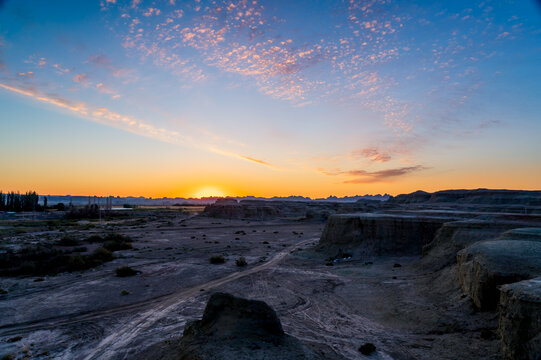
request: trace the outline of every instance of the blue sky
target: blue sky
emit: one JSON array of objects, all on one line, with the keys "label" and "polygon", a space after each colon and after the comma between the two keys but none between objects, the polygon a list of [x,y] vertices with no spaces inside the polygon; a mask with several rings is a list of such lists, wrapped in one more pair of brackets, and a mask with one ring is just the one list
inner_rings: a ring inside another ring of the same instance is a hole
[{"label": "blue sky", "polygon": [[[0,88],[2,169],[11,169],[0,181],[1,189],[36,189],[43,193],[60,193],[189,196],[201,187],[214,188],[216,193],[235,195],[347,195],[382,192],[397,193],[425,189],[493,187],[540,189],[541,181],[540,143],[541,125],[541,7],[536,1],[493,1],[413,2],[385,0],[349,1],[111,1],[6,1],[0,2]],[[30,176],[31,169],[40,169],[40,176]]]}]

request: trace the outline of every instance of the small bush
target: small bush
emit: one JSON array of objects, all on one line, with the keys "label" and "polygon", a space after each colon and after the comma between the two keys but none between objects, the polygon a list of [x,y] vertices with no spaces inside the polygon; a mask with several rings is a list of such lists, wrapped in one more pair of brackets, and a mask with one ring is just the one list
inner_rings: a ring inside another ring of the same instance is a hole
[{"label": "small bush", "polygon": [[6,341],[10,343],[11,343],[20,341],[22,338],[22,336],[16,336],[14,337],[10,338]]},{"label": "small bush", "polygon": [[126,296],[124,295],[129,295],[130,293],[130,292],[126,290],[122,290],[121,293],[121,295]]},{"label": "small bush", "polygon": [[210,263],[213,264],[221,264],[225,263],[225,258],[221,255],[215,255],[210,258]]},{"label": "small bush", "polygon": [[104,248],[110,251],[114,251],[130,249],[132,248],[132,244],[128,242],[120,241],[122,242],[112,241],[105,241],[103,245]]},{"label": "small bush", "polygon": [[75,246],[79,244],[79,242],[75,239],[69,236],[63,236],[57,243],[57,245],[62,246]]},{"label": "small bush", "polygon": [[8,294],[8,291],[4,290],[6,289],[0,288],[0,295],[3,295]]},{"label": "small bush", "polygon": [[104,240],[101,236],[97,235],[92,235],[86,239],[87,242],[92,243],[100,243],[104,241]]},{"label": "small bush", "polygon": [[125,277],[137,275],[138,271],[137,271],[132,268],[128,266],[123,266],[115,269],[116,276],[121,277]]},{"label": "small bush", "polygon": [[131,239],[129,237],[119,234],[115,233],[111,233],[104,237],[104,243],[103,247],[111,251],[114,251],[131,249],[132,247]]},{"label": "small bush", "polygon": [[243,257],[241,257],[236,260],[236,266],[241,267],[247,266],[247,262],[245,258]]},{"label": "small bush", "polygon": [[112,252],[104,248],[100,247],[99,247],[92,253],[92,257],[97,260],[104,262],[111,261],[113,258]]},{"label": "small bush", "polygon": [[79,247],[75,247],[73,250],[73,252],[85,252],[87,251],[87,247],[83,246],[77,246]]},{"label": "small bush", "polygon": [[7,355],[3,355],[1,359],[2,360],[14,360],[15,358],[15,356],[11,354],[5,354]]}]

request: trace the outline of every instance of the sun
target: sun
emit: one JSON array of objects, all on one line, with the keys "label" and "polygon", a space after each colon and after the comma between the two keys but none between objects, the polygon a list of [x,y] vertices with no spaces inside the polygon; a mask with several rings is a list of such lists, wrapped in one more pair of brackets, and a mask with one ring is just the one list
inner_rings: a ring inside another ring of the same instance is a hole
[{"label": "sun", "polygon": [[206,186],[199,189],[193,194],[193,198],[214,197],[225,197],[225,195],[221,190],[216,187],[212,186]]}]

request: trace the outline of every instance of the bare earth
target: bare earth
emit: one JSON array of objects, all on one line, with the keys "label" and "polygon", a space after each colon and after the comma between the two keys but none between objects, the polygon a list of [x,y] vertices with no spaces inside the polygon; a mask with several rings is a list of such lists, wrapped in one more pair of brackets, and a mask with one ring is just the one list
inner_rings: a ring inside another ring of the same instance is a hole
[{"label": "bare earth", "polygon": [[[9,293],[0,296],[0,356],[6,354],[35,359],[129,359],[154,344],[181,337],[186,321],[200,318],[211,292],[222,291],[246,298],[263,300],[278,312],[285,331],[330,359],[365,359],[357,348],[367,342],[375,343],[377,350],[370,359],[500,359],[496,314],[475,311],[470,299],[461,293],[454,266],[435,273],[428,273],[415,265],[420,257],[380,257],[343,261],[327,267],[327,258],[311,249],[320,239],[323,223],[279,220],[266,221],[225,220],[157,212],[147,221],[135,221],[131,218],[109,222],[78,223],[64,231],[80,238],[110,230],[132,237],[134,249],[114,252],[116,259],[91,270],[47,276],[36,282],[36,277],[0,277],[0,286]],[[4,232],[1,245],[7,247],[26,242],[52,241],[65,233],[55,229],[35,229],[16,234]],[[123,265],[142,271],[140,275],[122,278],[115,276],[114,269]],[[223,254],[227,260],[224,264],[209,264],[209,256]],[[235,262],[241,255],[247,259],[248,267],[236,267]]]}]

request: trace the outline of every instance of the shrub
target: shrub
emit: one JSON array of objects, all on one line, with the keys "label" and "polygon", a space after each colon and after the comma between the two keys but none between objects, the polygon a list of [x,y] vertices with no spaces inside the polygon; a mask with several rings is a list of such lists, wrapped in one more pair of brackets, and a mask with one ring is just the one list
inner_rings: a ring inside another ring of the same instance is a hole
[{"label": "shrub", "polygon": [[75,239],[69,236],[63,236],[57,243],[57,245],[62,246],[75,246],[79,244],[79,242]]},{"label": "shrub", "polygon": [[247,266],[247,262],[245,258],[243,257],[241,257],[236,260],[236,264],[238,267],[242,267]]},{"label": "shrub", "polygon": [[116,276],[121,277],[125,277],[137,275],[138,271],[137,271],[132,268],[128,266],[122,266],[115,269]]},{"label": "shrub", "polygon": [[113,258],[112,252],[104,248],[100,247],[99,247],[92,253],[92,257],[96,259],[97,260],[104,262],[111,261]]},{"label": "shrub", "polygon": [[11,343],[20,341],[22,338],[22,336],[16,336],[14,337],[10,338],[6,341],[10,343]]},{"label": "shrub", "polygon": [[103,247],[111,251],[115,251],[122,250],[131,249],[132,247],[131,239],[129,237],[119,234],[115,233],[111,233],[106,235],[104,239],[104,243]]},{"label": "shrub", "polygon": [[2,254],[0,264],[0,275],[35,275],[39,276],[44,275],[53,275],[61,272],[85,270],[102,264],[113,259],[112,252],[101,247],[96,249],[92,254],[70,256],[59,250],[49,248],[46,246],[32,246],[21,249],[17,254],[11,251]]},{"label": "shrub", "polygon": [[210,263],[213,264],[221,264],[225,263],[226,260],[225,259],[222,255],[215,255],[210,258]]},{"label": "shrub", "polygon": [[97,235],[92,235],[86,239],[87,242],[92,243],[96,243],[103,242],[104,240],[101,236]]},{"label": "shrub", "polygon": [[73,250],[73,252],[85,252],[87,251],[87,247],[83,246],[77,246],[79,247],[75,247]]},{"label": "shrub", "polygon": [[125,296],[123,295],[129,295],[130,293],[130,292],[126,290],[122,290],[121,293],[121,295]]}]

